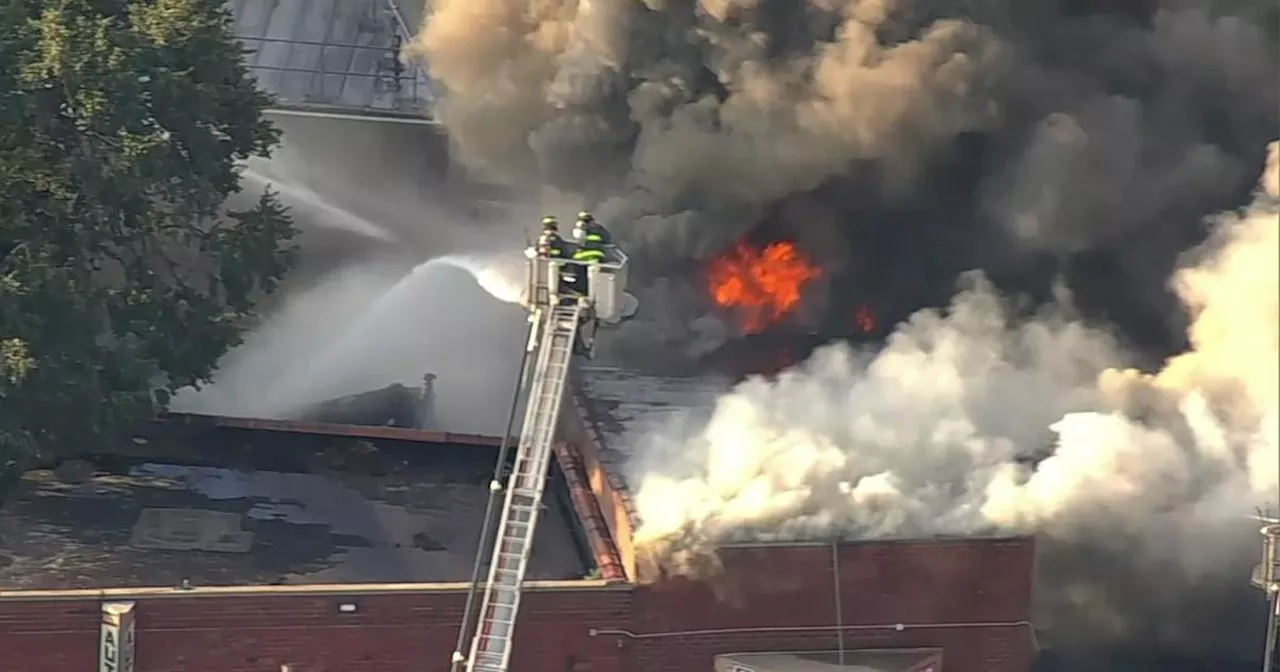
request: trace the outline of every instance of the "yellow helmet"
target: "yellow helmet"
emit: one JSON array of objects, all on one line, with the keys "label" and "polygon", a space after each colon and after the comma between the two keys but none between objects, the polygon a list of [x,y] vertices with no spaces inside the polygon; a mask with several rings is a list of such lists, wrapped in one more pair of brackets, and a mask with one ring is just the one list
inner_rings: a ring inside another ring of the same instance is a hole
[{"label": "yellow helmet", "polygon": [[577,223],[582,224],[589,223],[594,221],[594,216],[589,212],[584,210],[579,212],[577,218]]},{"label": "yellow helmet", "polygon": [[541,223],[543,231],[558,231],[558,220],[553,216],[547,216],[542,219]]}]

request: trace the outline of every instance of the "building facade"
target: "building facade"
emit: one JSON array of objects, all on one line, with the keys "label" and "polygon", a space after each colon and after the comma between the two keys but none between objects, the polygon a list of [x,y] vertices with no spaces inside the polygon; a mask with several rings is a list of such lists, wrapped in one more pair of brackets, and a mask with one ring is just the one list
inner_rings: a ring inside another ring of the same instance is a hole
[{"label": "building facade", "polygon": [[[937,651],[942,672],[1027,672],[1037,649],[1029,618],[1033,543],[1029,538],[950,541],[748,546],[724,549],[724,573],[709,581],[674,579],[639,585],[627,581],[593,580],[534,583],[522,609],[512,672],[693,672],[715,670],[717,656],[745,652],[794,652]],[[0,592],[0,650],[5,652],[5,669],[23,672],[77,672],[104,668],[103,606],[124,604],[134,622],[132,666],[117,672],[399,672],[448,669],[464,607],[466,584],[283,586]]]}]

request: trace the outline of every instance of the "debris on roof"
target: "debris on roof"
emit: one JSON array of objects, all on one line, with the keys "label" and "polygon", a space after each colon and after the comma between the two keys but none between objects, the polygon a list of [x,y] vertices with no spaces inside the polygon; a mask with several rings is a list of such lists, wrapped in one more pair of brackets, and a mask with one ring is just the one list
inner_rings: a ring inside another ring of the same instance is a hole
[{"label": "debris on roof", "polygon": [[[206,427],[190,452],[216,459],[218,466],[195,466],[152,459],[101,458],[86,467],[83,459],[72,469],[29,471],[0,498],[0,585],[7,590],[174,586],[186,581],[195,586],[284,584],[464,582],[470,579],[492,474],[492,453],[468,448],[421,450],[421,444]],[[548,498],[535,541],[529,577],[536,580],[580,579],[589,569],[573,538],[571,513],[554,498]],[[349,443],[352,457],[335,463],[331,453]]]},{"label": "debris on roof", "polygon": [[386,426],[417,429],[433,429],[434,386],[435,374],[428,373],[423,376],[423,386],[412,388],[397,383],[383,388],[320,402],[305,411],[299,419],[306,421],[369,426]]}]

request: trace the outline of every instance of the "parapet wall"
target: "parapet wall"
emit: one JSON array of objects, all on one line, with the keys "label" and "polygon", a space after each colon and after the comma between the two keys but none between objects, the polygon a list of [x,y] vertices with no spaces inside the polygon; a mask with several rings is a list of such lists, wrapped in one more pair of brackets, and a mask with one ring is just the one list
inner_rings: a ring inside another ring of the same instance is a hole
[{"label": "parapet wall", "polygon": [[[386,672],[390,670],[447,670],[462,616],[467,587],[462,583],[414,586],[342,586],[283,589],[160,591],[27,595],[0,593],[0,643],[6,672],[77,672],[98,669],[102,601],[133,601],[136,626],[135,672],[277,672],[285,664],[295,672]],[[621,669],[607,662],[618,655],[612,643],[591,637],[586,624],[625,625],[631,594],[629,589],[612,589],[598,581],[565,583],[531,588],[524,597],[515,647],[520,656],[536,661],[530,671],[561,672],[570,657],[607,661],[601,670]]]},{"label": "parapet wall", "polygon": [[[751,651],[823,651],[871,649],[941,649],[946,672],[1027,672],[1037,649],[1029,620],[1034,543],[1029,539],[975,539],[939,541],[747,546],[722,549],[723,573],[712,581],[673,579],[642,585],[602,581],[548,582],[528,586],[514,646],[520,672],[683,672],[712,669],[715,655]],[[0,592],[0,649],[6,653],[3,669],[24,672],[79,672],[97,665],[102,602],[133,601],[136,625],[136,672],[273,672],[288,663],[295,672],[385,672],[389,670],[444,670],[453,650],[465,600],[465,584],[388,585],[86,591]]]},{"label": "parapet wall", "polygon": [[639,578],[639,571],[636,550],[632,542],[637,522],[634,506],[622,477],[608,468],[603,459],[601,438],[588,420],[587,401],[577,380],[578,373],[574,372],[570,380],[570,396],[562,414],[561,432],[572,451],[576,453],[581,463],[586,483],[595,499],[612,542],[616,549],[626,576],[633,579]]}]

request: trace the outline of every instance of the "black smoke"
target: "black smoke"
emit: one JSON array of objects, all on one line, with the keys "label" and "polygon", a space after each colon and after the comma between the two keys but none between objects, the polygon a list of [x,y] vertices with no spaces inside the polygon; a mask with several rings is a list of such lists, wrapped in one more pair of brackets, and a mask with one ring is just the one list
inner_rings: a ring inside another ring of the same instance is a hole
[{"label": "black smoke", "polygon": [[638,336],[648,347],[661,340],[701,350],[735,334],[709,312],[698,263],[745,235],[796,239],[827,271],[799,319],[805,329],[837,334],[847,329],[853,303],[872,302],[885,324],[947,299],[960,272],[982,268],[1003,288],[1046,297],[1053,280],[1064,276],[1084,310],[1119,326],[1132,342],[1161,351],[1177,349],[1185,326],[1166,282],[1180,253],[1204,238],[1202,217],[1244,201],[1278,122],[1277,5],[1269,0],[1018,1],[1014,0],[589,0],[445,0],[435,4],[415,47],[443,89],[440,115],[466,164],[512,182],[550,184],[593,205],[636,255],[647,322]]}]

